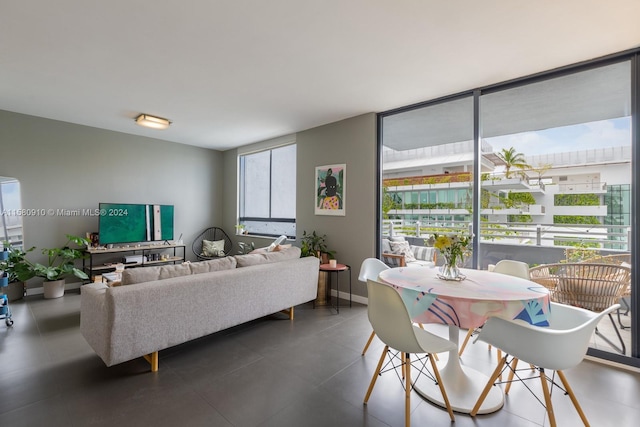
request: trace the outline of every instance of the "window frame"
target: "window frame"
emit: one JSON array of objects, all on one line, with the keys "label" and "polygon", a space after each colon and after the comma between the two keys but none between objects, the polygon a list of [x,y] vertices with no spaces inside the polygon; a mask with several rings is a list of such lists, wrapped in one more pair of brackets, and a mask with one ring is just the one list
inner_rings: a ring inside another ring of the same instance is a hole
[{"label": "window frame", "polygon": [[[272,141],[268,141],[239,149],[237,156],[238,183],[237,194],[237,217],[236,234],[245,234],[253,236],[274,237],[285,235],[290,239],[296,239],[296,221],[295,202],[294,206],[293,217],[276,217],[272,216],[273,198],[273,152],[279,149],[294,146],[297,153],[296,139],[289,136]],[[246,170],[245,159],[249,156],[269,152],[268,193],[268,216],[245,216],[245,180]],[[292,196],[294,200],[296,196],[296,161],[291,165],[293,177],[293,183]]]}]

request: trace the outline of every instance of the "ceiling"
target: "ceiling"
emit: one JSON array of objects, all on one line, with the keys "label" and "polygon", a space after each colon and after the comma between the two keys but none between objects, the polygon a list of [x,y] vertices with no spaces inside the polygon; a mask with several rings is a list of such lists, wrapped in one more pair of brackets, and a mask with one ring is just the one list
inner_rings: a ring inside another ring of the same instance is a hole
[{"label": "ceiling", "polygon": [[[29,1],[0,0],[0,109],[202,147],[223,150],[292,133],[370,112],[379,112],[539,72],[640,46],[640,1],[525,0],[233,0],[128,0],[90,1],[83,0]],[[140,112],[167,118],[174,124],[166,131],[138,127],[133,120]]]}]

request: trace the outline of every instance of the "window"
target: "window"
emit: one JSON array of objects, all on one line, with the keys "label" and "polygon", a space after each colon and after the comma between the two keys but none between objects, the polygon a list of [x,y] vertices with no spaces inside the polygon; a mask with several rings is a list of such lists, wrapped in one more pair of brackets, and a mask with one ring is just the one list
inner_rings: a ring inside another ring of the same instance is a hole
[{"label": "window", "polygon": [[292,144],[239,156],[239,224],[250,234],[268,236],[286,235],[290,238],[295,238],[296,232],[295,222],[296,212],[296,145]]}]

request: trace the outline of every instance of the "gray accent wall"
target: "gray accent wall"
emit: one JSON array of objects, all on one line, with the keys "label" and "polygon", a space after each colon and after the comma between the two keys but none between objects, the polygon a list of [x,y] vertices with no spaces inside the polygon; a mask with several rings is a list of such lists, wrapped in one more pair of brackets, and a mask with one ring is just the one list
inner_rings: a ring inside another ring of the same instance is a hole
[{"label": "gray accent wall", "polygon": [[[20,181],[23,207],[35,209],[85,209],[98,208],[98,202],[175,204],[175,240],[182,233],[185,244],[190,245],[196,235],[205,228],[222,222],[222,201],[224,194],[223,167],[223,154],[217,151],[57,121],[4,111],[0,111],[0,176],[15,177]],[[55,214],[36,217],[24,217],[24,234],[26,247],[48,248],[64,244],[64,234],[84,235],[85,231],[98,231],[98,218],[89,216],[68,216]],[[188,259],[194,258],[189,245],[186,254]],[[149,130],[150,135],[160,131]]]},{"label": "gray accent wall", "polygon": [[[352,282],[354,295],[366,297],[366,285],[357,281],[360,265],[365,258],[375,256],[376,222],[377,209],[376,202],[376,113],[369,113],[363,115],[300,132],[296,134],[297,148],[297,241],[293,244],[300,246],[299,238],[305,230],[309,233],[315,230],[318,234],[326,234],[329,249],[335,250],[338,262],[352,266]],[[320,216],[314,214],[315,174],[315,166],[346,163],[346,216]],[[237,150],[229,150],[224,153],[225,196],[224,219],[224,229],[235,233],[237,178]],[[267,239],[251,236],[233,236],[234,241],[254,242],[257,247],[268,245],[273,239]],[[343,272],[340,277],[341,292],[348,291],[348,278]]]}]

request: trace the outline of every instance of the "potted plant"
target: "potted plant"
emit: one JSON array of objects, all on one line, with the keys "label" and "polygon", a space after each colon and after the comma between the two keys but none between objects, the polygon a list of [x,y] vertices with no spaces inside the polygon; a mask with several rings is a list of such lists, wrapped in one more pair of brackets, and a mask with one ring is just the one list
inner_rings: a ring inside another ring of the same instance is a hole
[{"label": "potted plant", "polygon": [[245,242],[238,242],[239,249],[238,254],[242,255],[247,254],[248,254],[255,249],[255,245],[254,242],[247,243]]},{"label": "potted plant", "polygon": [[6,258],[0,261],[0,270],[6,278],[8,287],[6,291],[9,301],[13,301],[22,298],[24,294],[24,282],[35,276],[34,275],[31,265],[26,259],[26,254],[34,250],[34,246],[26,251],[12,246],[9,242],[5,240],[3,253],[6,253]]},{"label": "potted plant", "polygon": [[86,255],[81,249],[68,247],[71,243],[79,247],[86,247],[89,241],[85,238],[71,235],[66,235],[67,241],[61,248],[42,249],[42,253],[47,256],[47,265],[36,263],[31,265],[35,277],[39,277],[44,278],[43,288],[45,298],[58,298],[64,296],[65,276],[72,275],[84,280],[88,279],[88,275],[83,271],[75,267],[75,261],[86,257]]},{"label": "potted plant", "polygon": [[301,240],[301,254],[303,257],[308,256],[314,256],[321,259],[321,263],[327,263],[329,259],[335,259],[335,251],[329,250],[326,244],[326,235],[319,236],[314,230],[311,234],[307,234],[304,230]]}]

